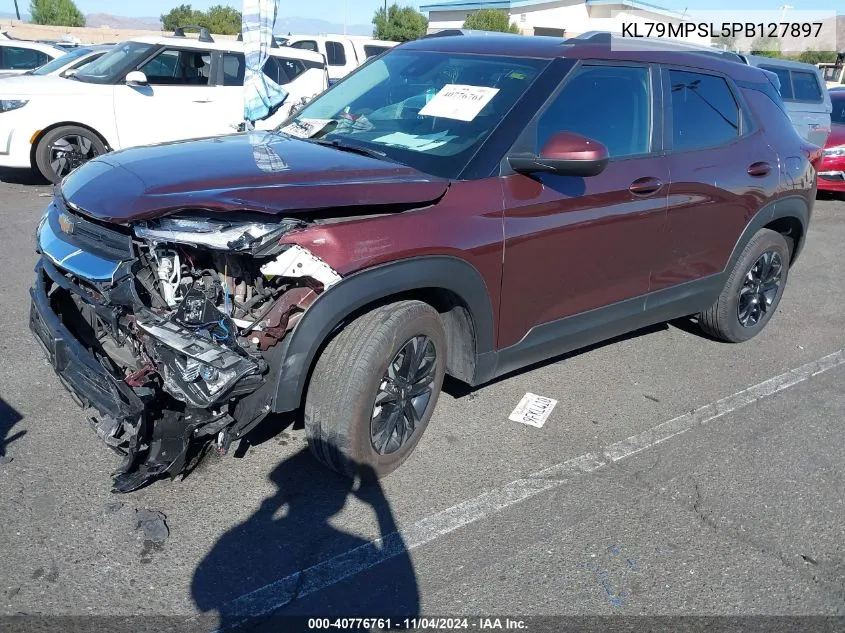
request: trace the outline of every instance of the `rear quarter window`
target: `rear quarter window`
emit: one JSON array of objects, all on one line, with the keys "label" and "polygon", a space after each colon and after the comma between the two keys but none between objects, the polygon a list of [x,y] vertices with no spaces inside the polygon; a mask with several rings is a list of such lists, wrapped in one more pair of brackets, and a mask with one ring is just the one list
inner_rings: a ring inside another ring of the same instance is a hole
[{"label": "rear quarter window", "polygon": [[823,94],[818,77],[815,73],[799,71],[792,71],[794,98],[797,101],[820,103],[823,99]]},{"label": "rear quarter window", "polygon": [[780,82],[780,92],[783,99],[793,99],[793,90],[791,76],[789,70],[781,67],[762,65],[759,68],[773,73],[777,75]]}]

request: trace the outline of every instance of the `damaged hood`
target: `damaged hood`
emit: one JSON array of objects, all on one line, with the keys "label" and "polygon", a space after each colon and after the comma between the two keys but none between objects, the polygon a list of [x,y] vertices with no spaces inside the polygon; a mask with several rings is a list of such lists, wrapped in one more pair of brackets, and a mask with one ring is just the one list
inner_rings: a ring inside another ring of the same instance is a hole
[{"label": "damaged hood", "polygon": [[95,218],[122,224],[163,216],[182,209],[200,209],[212,212],[255,211],[289,216],[304,212],[337,207],[370,207],[387,205],[420,206],[434,202],[446,192],[449,181],[424,174],[410,167],[320,145],[271,132],[252,132],[240,134],[129,149],[100,156],[74,171],[62,184],[62,193],[68,203]]}]

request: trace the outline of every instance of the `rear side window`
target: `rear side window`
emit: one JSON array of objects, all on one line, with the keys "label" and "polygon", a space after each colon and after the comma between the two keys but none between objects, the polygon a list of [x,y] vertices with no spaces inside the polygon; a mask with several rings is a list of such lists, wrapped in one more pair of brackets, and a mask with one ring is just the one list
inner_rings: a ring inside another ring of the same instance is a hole
[{"label": "rear side window", "polygon": [[364,50],[366,58],[374,57],[388,50],[391,48],[387,46],[365,45]]},{"label": "rear side window", "polygon": [[739,107],[726,81],[722,77],[684,71],[669,70],[671,91],[673,149],[681,151],[701,149],[721,145],[738,137],[740,132],[740,112]]},{"label": "rear side window", "polygon": [[223,86],[242,86],[244,82],[245,72],[245,58],[243,54],[224,54],[222,58],[223,74]]},{"label": "rear side window", "polygon": [[793,99],[793,91],[792,82],[789,70],[781,67],[767,66],[761,65],[760,68],[774,73],[778,76],[780,83],[780,92],[783,99]]},{"label": "rear side window", "polygon": [[326,41],[326,53],[328,65],[333,66],[345,66],[347,62],[344,48],[341,43],[333,41]]},{"label": "rear side window", "polygon": [[649,72],[647,68],[639,67],[585,66],[576,72],[540,119],[538,127],[538,149],[542,147],[553,133],[564,131],[570,131],[601,142],[606,146],[611,157],[623,157],[650,152],[651,122],[651,102]]},{"label": "rear side window", "polygon": [[267,61],[264,67],[264,74],[281,86],[289,83],[306,70],[306,65],[300,60],[287,59],[273,56],[270,56]]},{"label": "rear side window", "polygon": [[45,53],[32,49],[13,46],[4,46],[0,48],[0,69],[7,70],[29,70],[37,68],[47,63],[50,59]]},{"label": "rear side window", "polygon": [[817,77],[815,73],[799,71],[792,71],[793,79],[794,100],[799,101],[812,102],[817,103],[823,101],[822,90]]},{"label": "rear side window", "polygon": [[303,40],[294,43],[290,45],[292,48],[296,48],[315,52],[319,52],[318,46],[316,41],[307,40]]}]

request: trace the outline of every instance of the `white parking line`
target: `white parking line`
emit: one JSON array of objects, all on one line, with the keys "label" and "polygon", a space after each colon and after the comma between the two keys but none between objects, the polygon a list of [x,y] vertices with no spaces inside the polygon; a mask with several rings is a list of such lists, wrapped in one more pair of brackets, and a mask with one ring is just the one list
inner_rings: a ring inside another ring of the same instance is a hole
[{"label": "white parking line", "polygon": [[292,601],[324,589],[404,553],[412,550],[515,504],[562,485],[573,476],[591,472],[636,454],[688,431],[743,408],[845,363],[845,350],[841,350],[660,424],[641,433],[606,446],[600,453],[588,453],[534,473],[420,520],[408,527],[290,575],[238,598],[222,607],[221,611],[229,617],[269,615]]}]

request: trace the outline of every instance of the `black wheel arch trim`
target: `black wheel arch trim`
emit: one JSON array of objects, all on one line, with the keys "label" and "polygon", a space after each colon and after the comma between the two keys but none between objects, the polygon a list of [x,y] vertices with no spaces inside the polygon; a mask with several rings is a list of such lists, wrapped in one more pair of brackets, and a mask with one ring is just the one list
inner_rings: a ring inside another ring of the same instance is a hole
[{"label": "black wheel arch trim", "polygon": [[795,242],[791,265],[796,261],[805,241],[810,218],[811,210],[804,197],[797,195],[778,199],[768,204],[758,211],[748,223],[740,236],[722,273],[724,275],[730,274],[745,247],[759,230],[776,220],[787,218],[794,218],[798,220],[802,227],[801,239]]},{"label": "black wheel arch trim", "polygon": [[294,329],[287,337],[284,353],[279,360],[282,366],[276,368],[276,381],[272,409],[279,413],[297,409],[301,404],[309,374],[318,352],[333,331],[349,317],[369,305],[375,304],[389,297],[426,289],[446,290],[455,293],[465,304],[472,320],[475,337],[476,376],[485,373],[480,366],[495,353],[494,317],[491,298],[484,278],[476,268],[465,260],[452,256],[421,256],[387,263],[364,269],[345,278],[327,290],[307,309]]}]

